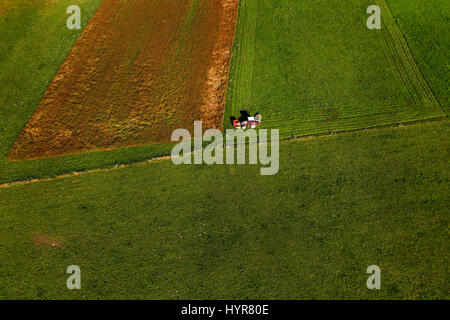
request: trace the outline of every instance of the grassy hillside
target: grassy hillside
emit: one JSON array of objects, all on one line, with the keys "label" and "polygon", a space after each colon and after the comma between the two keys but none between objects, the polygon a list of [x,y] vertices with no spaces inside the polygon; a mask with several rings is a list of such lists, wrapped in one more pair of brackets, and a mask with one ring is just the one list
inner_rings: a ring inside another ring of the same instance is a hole
[{"label": "grassy hillside", "polygon": [[[0,189],[0,299],[11,298],[211,298],[265,299],[270,298],[374,298],[448,298],[448,218],[449,170],[448,121],[395,128],[388,128],[281,143],[280,173],[275,176],[260,176],[258,166],[237,165],[207,166],[177,166],[165,161],[62,179]],[[78,264],[82,271],[82,291],[68,291],[65,286],[67,265]],[[382,272],[382,290],[373,292],[366,288],[366,267],[373,264],[380,265]]]},{"label": "grassy hillside", "polygon": [[[368,2],[364,0],[352,1],[320,1],[314,0],[298,1],[282,0],[278,1],[260,0],[256,1],[244,0],[241,4],[240,16],[229,87],[225,124],[229,127],[229,116],[238,114],[240,109],[248,109],[251,113],[259,112],[264,116],[264,127],[280,128],[282,136],[303,135],[369,127],[377,125],[442,116],[442,112],[410,55],[406,43],[388,10],[383,10],[384,20],[382,31],[367,29],[366,24]],[[378,4],[385,6],[384,0],[377,0]]]},{"label": "grassy hillside", "polygon": [[405,36],[417,62],[427,80],[430,84],[440,103],[448,115],[450,111],[450,71],[449,67],[450,55],[450,38],[448,34],[448,30],[450,22],[450,6],[447,0],[429,0],[425,1],[417,0],[387,0],[395,17]]}]

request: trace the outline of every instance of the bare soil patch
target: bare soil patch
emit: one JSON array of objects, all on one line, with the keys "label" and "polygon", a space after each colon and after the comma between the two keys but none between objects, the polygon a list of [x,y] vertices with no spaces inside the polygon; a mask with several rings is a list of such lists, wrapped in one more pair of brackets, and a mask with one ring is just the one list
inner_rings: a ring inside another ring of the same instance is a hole
[{"label": "bare soil patch", "polygon": [[239,0],[211,0],[185,1],[171,0],[161,1],[157,0],[135,1],[105,0],[74,46],[49,87],[33,115],[11,149],[9,155],[10,160],[33,159],[98,150],[165,142],[169,141],[172,131],[178,128],[192,128],[193,120],[204,120],[204,128],[221,128],[223,122],[224,100]]},{"label": "bare soil patch", "polygon": [[63,246],[62,244],[59,240],[46,236],[48,235],[43,234],[39,235],[35,235],[32,240],[35,246],[50,246],[56,248],[61,248],[62,250]]}]

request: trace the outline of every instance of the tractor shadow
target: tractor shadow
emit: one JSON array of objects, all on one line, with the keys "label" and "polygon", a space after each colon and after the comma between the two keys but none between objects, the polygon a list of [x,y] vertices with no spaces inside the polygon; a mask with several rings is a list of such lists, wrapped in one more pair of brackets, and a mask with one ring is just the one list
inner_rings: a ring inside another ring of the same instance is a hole
[{"label": "tractor shadow", "polygon": [[251,116],[249,112],[245,110],[241,110],[240,112],[241,116],[237,119],[236,117],[232,116],[230,117],[230,121],[233,126],[234,121],[237,120],[242,123],[242,122],[247,121],[248,121],[248,117],[250,117]]}]

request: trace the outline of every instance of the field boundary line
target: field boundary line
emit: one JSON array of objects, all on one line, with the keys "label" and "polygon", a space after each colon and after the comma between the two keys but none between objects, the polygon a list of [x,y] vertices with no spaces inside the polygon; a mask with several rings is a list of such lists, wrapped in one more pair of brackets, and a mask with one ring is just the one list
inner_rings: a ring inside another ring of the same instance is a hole
[{"label": "field boundary line", "polygon": [[371,130],[377,130],[385,128],[407,127],[413,125],[429,123],[443,121],[441,122],[446,122],[447,118],[447,114],[425,119],[415,119],[409,120],[376,125],[358,128],[350,129],[338,130],[330,132],[326,132],[313,134],[302,135],[283,138],[282,140],[288,140],[286,141],[295,140],[301,140],[306,138],[319,137],[330,136],[338,134],[342,134],[362,131]]},{"label": "field boundary line", "polygon": [[[444,115],[433,118],[414,120],[394,123],[377,125],[369,127],[344,130],[332,132],[328,132],[291,137],[282,138],[280,141],[293,142],[313,138],[325,138],[340,134],[350,133],[362,131],[377,130],[384,128],[394,128],[398,129],[411,127],[409,126],[423,124],[434,122],[447,122],[447,115]],[[22,185],[24,185],[41,182],[52,181],[73,177],[86,175],[98,172],[106,172],[124,168],[140,166],[155,162],[168,160],[172,159],[170,155],[165,155],[138,162],[118,165],[112,167],[93,169],[83,171],[68,173],[51,177],[43,178],[38,178],[26,180],[9,182],[0,184],[0,189]]]},{"label": "field boundary line", "polygon": [[38,178],[26,180],[10,182],[6,183],[0,184],[0,189],[19,185],[23,185],[40,182],[51,181],[67,178],[86,175],[91,173],[112,171],[113,170],[128,167],[143,165],[148,163],[166,160],[168,160],[172,157],[170,156],[162,156],[153,158],[143,161],[133,163],[117,165],[112,167],[93,169],[82,171],[68,173],[51,177],[43,178]]}]

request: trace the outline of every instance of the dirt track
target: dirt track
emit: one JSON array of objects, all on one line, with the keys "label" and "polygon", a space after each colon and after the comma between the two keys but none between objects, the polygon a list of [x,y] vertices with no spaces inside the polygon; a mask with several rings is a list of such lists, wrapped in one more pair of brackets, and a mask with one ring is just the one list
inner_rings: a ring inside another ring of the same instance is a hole
[{"label": "dirt track", "polygon": [[97,150],[163,142],[168,141],[173,130],[177,128],[191,128],[194,120],[203,119],[206,128],[222,128],[224,100],[239,0],[164,0],[138,0],[134,1],[104,0],[102,4],[74,46],[52,82],[35,112],[10,151],[9,159],[31,159]]}]

